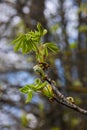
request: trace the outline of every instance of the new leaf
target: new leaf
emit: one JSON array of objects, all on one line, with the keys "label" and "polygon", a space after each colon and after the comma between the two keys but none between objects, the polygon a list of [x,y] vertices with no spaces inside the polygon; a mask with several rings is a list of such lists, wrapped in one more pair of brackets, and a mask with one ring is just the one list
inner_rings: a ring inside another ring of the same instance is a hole
[{"label": "new leaf", "polygon": [[27,96],[26,103],[30,102],[33,96],[33,91],[31,90],[29,90]]},{"label": "new leaf", "polygon": [[45,46],[51,51],[55,53],[58,52],[59,49],[58,48],[54,43],[48,42],[50,43],[45,43]]}]

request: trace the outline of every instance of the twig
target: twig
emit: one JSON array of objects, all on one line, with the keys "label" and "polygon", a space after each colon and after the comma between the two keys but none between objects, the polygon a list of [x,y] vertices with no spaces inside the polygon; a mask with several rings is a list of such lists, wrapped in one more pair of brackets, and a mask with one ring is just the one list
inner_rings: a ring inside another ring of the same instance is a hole
[{"label": "twig", "polygon": [[55,86],[51,79],[50,80],[47,76],[46,81],[48,81],[51,85],[55,95],[54,98],[55,101],[63,105],[67,106],[67,107],[75,110],[85,115],[87,115],[87,110],[85,110],[81,108],[75,104],[68,101],[66,97],[61,93],[59,91]]},{"label": "twig", "polygon": [[[40,70],[38,72],[41,77],[43,81],[44,80],[44,81],[47,81],[51,86],[54,93],[53,99],[57,102],[68,107],[68,108],[71,108],[71,109],[75,110],[81,113],[87,115],[87,111],[79,107],[80,107],[73,103],[73,102],[71,102],[55,87],[55,84],[53,80],[50,79],[45,73],[45,72],[42,73]],[[43,72],[45,69],[43,69]],[[37,66],[34,66],[37,67]],[[42,64],[43,65],[43,64]],[[43,73],[44,73],[44,74]]]},{"label": "twig", "polygon": [[87,111],[74,104],[71,103],[67,104],[61,101],[54,97],[54,100],[59,103],[63,105],[68,107],[69,108],[73,109],[85,115],[87,115]]}]

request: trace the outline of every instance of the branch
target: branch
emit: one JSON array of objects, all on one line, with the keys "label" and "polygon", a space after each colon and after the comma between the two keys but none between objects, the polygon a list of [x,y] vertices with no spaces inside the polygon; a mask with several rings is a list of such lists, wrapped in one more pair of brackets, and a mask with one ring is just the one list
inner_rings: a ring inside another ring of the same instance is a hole
[{"label": "branch", "polygon": [[54,96],[54,100],[59,103],[67,107],[75,110],[85,115],[87,115],[87,111],[83,109],[76,105],[69,102],[69,105],[67,100],[67,103],[63,103],[65,102],[59,100],[55,97]]},{"label": "branch", "polygon": [[67,106],[67,107],[75,110],[83,114],[87,115],[87,111],[81,108],[75,104],[73,100],[74,100],[71,96],[71,98],[72,99],[68,100],[70,98],[65,97],[55,86],[55,85],[54,81],[49,78],[45,73],[45,70],[49,69],[47,68],[43,65],[43,64],[42,62],[43,67],[41,69],[41,67],[37,65],[33,67],[34,69],[34,71],[38,72],[38,73],[41,77],[41,79],[48,82],[52,88],[54,94],[52,98],[52,99],[61,104]]},{"label": "branch", "polygon": [[68,107],[69,108],[73,109],[83,114],[87,115],[87,111],[81,108],[75,104],[70,102],[71,101],[68,101],[66,97],[61,93],[59,91],[55,86],[52,80],[47,77],[46,76],[46,81],[48,81],[52,87],[53,90],[55,95],[54,100],[59,103]]}]

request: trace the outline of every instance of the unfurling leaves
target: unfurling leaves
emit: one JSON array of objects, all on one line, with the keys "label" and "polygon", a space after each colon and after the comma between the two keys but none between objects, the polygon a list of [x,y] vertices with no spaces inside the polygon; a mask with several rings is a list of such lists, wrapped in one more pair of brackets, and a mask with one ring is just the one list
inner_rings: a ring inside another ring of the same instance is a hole
[{"label": "unfurling leaves", "polygon": [[[38,64],[33,67],[34,71],[40,75],[43,79],[46,77],[44,70],[48,69],[47,68],[47,66],[46,59],[49,54],[49,52],[53,52],[54,53],[58,52],[58,47],[53,43],[49,43],[51,42],[44,43],[42,42],[42,38],[47,32],[47,31],[45,28],[44,30],[42,26],[39,22],[37,25],[37,30],[33,31],[31,31],[25,34],[21,34],[13,41],[12,42],[13,45],[15,45],[14,50],[16,51],[21,50],[23,54],[26,54],[32,51],[35,52],[36,56],[36,61],[37,59]],[[48,83],[47,81],[41,81],[40,79],[36,79],[34,83],[32,84],[26,85],[22,88],[20,88],[20,90],[23,94],[27,94],[27,96],[26,103],[30,102],[33,96],[33,92],[40,92],[46,96],[50,98],[52,98],[54,95],[51,87]]]},{"label": "unfurling leaves", "polygon": [[22,53],[25,54],[33,50],[34,50],[34,46],[32,42],[31,43],[31,39],[27,39],[27,38],[26,34],[21,34],[18,38],[13,41],[12,40],[12,44],[15,44],[14,50],[17,51],[20,49],[22,49]]},{"label": "unfurling leaves", "polygon": [[47,30],[45,28],[44,30],[42,26],[39,22],[37,25],[37,28],[41,36],[44,36],[47,32]]},{"label": "unfurling leaves", "polygon": [[46,96],[50,98],[53,98],[54,96],[54,94],[51,86],[48,82],[47,85],[42,89],[42,93]]},{"label": "unfurling leaves", "polygon": [[33,91],[30,89],[28,92],[27,96],[26,103],[30,102],[33,96]]},{"label": "unfurling leaves", "polygon": [[45,45],[48,49],[54,53],[55,53],[59,51],[58,47],[53,43],[49,42],[50,43],[45,43]]},{"label": "unfurling leaves", "polygon": [[20,88],[20,90],[23,94],[27,94],[27,96],[26,103],[30,102],[33,96],[33,94],[32,83],[31,85],[27,85],[22,88]]},{"label": "unfurling leaves", "polygon": [[24,87],[19,89],[22,93],[27,94],[29,89],[29,85],[28,85],[24,86]]},{"label": "unfurling leaves", "polygon": [[58,52],[58,47],[53,43],[48,43],[50,42],[46,43],[42,43],[42,40],[41,40],[43,36],[47,33],[47,31],[45,28],[44,30],[42,26],[39,22],[37,25],[37,30],[28,32],[29,33],[24,34],[20,34],[16,39],[12,41],[12,44],[15,45],[14,48],[15,51],[21,50],[23,54],[26,54],[32,51],[34,51],[36,55],[36,60],[39,62],[44,62],[46,59],[49,53],[48,49],[49,50],[54,53]]},{"label": "unfurling leaves", "polygon": [[[20,90],[23,94],[27,94],[27,99],[26,99],[26,103],[30,102],[33,96],[33,92],[42,92],[43,89],[47,86],[48,83],[46,81],[42,82],[39,78],[35,80],[35,82],[33,84],[25,85],[23,88],[20,88]],[[49,92],[51,92],[49,88]],[[47,94],[46,94],[47,97]],[[46,91],[44,90],[44,91]],[[44,92],[45,93],[45,92]],[[49,97],[49,96],[48,97]]]}]

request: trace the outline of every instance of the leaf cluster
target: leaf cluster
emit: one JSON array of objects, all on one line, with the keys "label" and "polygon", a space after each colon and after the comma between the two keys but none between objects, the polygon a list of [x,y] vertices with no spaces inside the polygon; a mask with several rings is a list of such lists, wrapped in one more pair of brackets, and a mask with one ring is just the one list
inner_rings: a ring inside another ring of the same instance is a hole
[{"label": "leaf cluster", "polygon": [[42,38],[47,32],[47,31],[45,28],[44,30],[42,26],[39,22],[37,25],[37,30],[28,32],[29,33],[24,34],[20,34],[16,39],[12,41],[12,44],[15,45],[14,48],[15,51],[21,50],[23,54],[26,54],[32,51],[34,51],[36,55],[36,60],[40,62],[43,62],[46,58],[48,56],[49,50],[54,53],[58,51],[58,47],[53,43],[49,42],[48,43],[44,43],[42,42]]},{"label": "leaf cluster", "polygon": [[27,96],[26,103],[30,102],[33,96],[34,91],[35,92],[40,92],[45,86],[46,88],[47,83],[48,84],[45,80],[43,83],[39,78],[35,80],[33,84],[26,85],[22,88],[20,88],[20,90],[23,94],[27,94]]},{"label": "leaf cluster", "polygon": [[48,82],[46,81],[42,82],[38,77],[34,82],[33,84],[26,85],[22,88],[20,88],[20,90],[23,94],[27,94],[27,96],[26,103],[30,102],[33,96],[34,91],[35,92],[39,92],[46,96],[50,99],[54,97],[54,92],[53,94],[52,88]]}]

